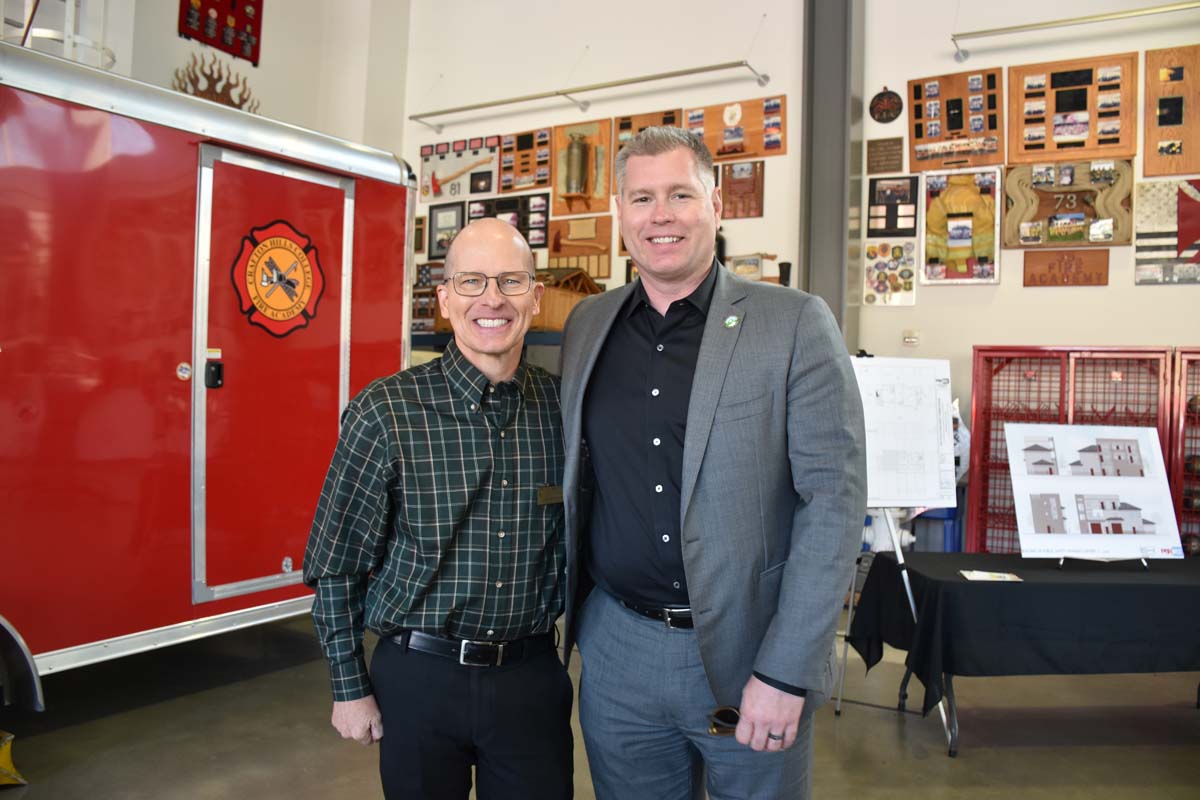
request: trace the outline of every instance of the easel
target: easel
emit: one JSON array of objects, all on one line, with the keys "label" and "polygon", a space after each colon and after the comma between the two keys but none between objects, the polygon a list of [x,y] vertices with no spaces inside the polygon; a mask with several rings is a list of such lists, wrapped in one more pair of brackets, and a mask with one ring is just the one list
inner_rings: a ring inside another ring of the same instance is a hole
[{"label": "easel", "polygon": [[[911,582],[900,541],[897,520],[901,510],[893,508],[868,509],[872,515],[878,514],[884,519],[895,552],[912,618],[915,625],[918,618]],[[937,704],[948,746],[948,753],[953,758],[957,753],[958,727],[951,676],[946,675],[944,686],[944,705],[941,699]],[[834,715],[840,716],[848,658],[849,642],[849,631],[852,624],[856,605],[853,600],[856,586],[857,565],[854,573],[850,576],[849,591],[851,599],[843,648],[841,671]],[[907,686],[913,670],[906,665],[906,670],[899,689],[898,711],[905,711],[907,697]],[[948,717],[946,704],[951,709]]]}]

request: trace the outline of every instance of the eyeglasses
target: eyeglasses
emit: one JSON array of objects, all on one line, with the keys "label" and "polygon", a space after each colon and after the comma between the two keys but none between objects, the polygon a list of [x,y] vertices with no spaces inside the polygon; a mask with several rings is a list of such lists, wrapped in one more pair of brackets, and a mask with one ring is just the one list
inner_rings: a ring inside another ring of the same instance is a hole
[{"label": "eyeglasses", "polygon": [[500,293],[507,296],[517,296],[529,292],[533,284],[534,277],[531,273],[522,271],[505,272],[493,277],[477,272],[457,272],[443,283],[451,283],[457,294],[468,297],[476,297],[484,294],[489,280],[494,280]]},{"label": "eyeglasses", "polygon": [[723,706],[714,710],[708,715],[709,725],[708,731],[710,735],[721,736],[729,736],[735,734],[740,717],[739,709],[731,706]]}]

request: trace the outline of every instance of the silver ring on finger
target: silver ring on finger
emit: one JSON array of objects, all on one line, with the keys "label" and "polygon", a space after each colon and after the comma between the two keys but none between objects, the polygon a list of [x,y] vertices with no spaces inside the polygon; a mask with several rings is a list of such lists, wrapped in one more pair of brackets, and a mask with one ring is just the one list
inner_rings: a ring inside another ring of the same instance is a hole
[{"label": "silver ring on finger", "polygon": [[769,732],[767,735],[767,739],[772,741],[781,742],[785,739],[784,735],[771,733]]}]

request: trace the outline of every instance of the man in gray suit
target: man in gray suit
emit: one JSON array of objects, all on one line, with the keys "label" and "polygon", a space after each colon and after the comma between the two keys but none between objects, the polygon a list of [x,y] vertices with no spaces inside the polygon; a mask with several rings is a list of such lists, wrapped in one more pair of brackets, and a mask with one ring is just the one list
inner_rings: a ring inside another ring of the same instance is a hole
[{"label": "man in gray suit", "polygon": [[799,291],[740,280],[713,257],[722,199],[714,186],[711,156],[701,139],[677,128],[648,128],[625,145],[616,162],[621,235],[639,269],[639,281],[579,303],[564,330],[562,402],[567,452],[564,484],[568,550],[565,656],[577,639],[583,661],[580,716],[597,798],[613,800],[684,800],[708,790],[711,798],[804,798],[811,792],[812,710],[830,694],[834,633],[865,513],[864,435],[861,405],[849,359],[833,316],[822,301]]}]

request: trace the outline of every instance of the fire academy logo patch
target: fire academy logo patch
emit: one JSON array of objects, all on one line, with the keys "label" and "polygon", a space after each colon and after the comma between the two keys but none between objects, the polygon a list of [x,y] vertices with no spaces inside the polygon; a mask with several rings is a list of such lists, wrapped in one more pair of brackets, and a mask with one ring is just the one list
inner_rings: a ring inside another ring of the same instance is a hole
[{"label": "fire academy logo patch", "polygon": [[324,277],[318,259],[316,248],[309,238],[284,221],[277,221],[260,228],[254,228],[243,238],[240,252],[232,267],[231,277],[239,298],[241,311],[252,325],[257,325],[275,337],[283,337],[307,325],[315,316],[324,288]]}]

